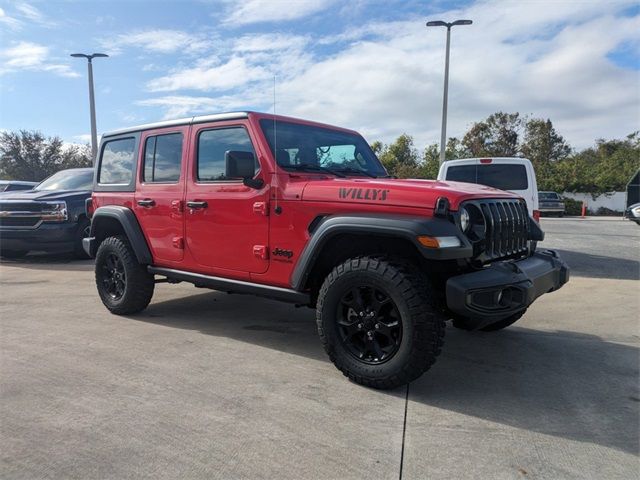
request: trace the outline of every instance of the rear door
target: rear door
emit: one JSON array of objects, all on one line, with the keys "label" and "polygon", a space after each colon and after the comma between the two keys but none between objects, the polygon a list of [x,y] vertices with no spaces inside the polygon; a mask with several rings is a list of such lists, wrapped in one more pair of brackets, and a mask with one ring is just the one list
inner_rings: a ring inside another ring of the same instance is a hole
[{"label": "rear door", "polygon": [[212,125],[194,125],[190,134],[193,147],[187,187],[185,207],[186,244],[190,255],[201,269],[214,272],[235,271],[239,274],[262,273],[268,269],[269,263],[268,259],[269,221],[268,195],[269,187],[267,183],[258,190],[244,185],[241,178],[230,178],[226,163],[226,152],[233,151],[254,154],[254,177],[262,177],[261,165],[258,160],[257,141],[253,138],[247,120],[228,122],[217,122]]},{"label": "rear door", "polygon": [[492,159],[486,158],[444,162],[438,178],[445,180],[480,184],[511,192],[520,196],[526,200],[530,216],[537,208],[537,197],[536,186],[534,182],[535,177],[528,161],[508,159]]},{"label": "rear door", "polygon": [[141,136],[141,159],[136,188],[134,210],[149,244],[155,263],[177,262],[183,259],[184,247],[184,181],[186,168],[183,159],[187,157],[189,126],[183,126],[145,132]]}]

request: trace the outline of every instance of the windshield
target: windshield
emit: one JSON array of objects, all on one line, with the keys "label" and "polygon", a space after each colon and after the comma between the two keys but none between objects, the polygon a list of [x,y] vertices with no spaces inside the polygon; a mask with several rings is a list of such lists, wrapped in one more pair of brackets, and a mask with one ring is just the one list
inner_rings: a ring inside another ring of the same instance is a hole
[{"label": "windshield", "polygon": [[91,190],[93,181],[93,170],[65,170],[56,173],[46,179],[34,188],[34,190]]},{"label": "windshield", "polygon": [[338,176],[351,175],[360,175],[372,177],[387,176],[386,171],[367,143],[361,136],[332,129],[278,121],[274,126],[274,121],[270,119],[264,119],[259,122],[279,166],[285,169],[296,170],[338,172]]},{"label": "windshield", "polygon": [[503,190],[527,190],[528,186],[528,181],[526,169],[522,164],[507,164],[495,163],[493,164],[479,164],[452,166],[448,168],[446,175],[446,180],[480,184]]},{"label": "windshield", "polygon": [[554,192],[539,192],[539,199],[542,200],[558,200],[559,198],[558,194]]}]

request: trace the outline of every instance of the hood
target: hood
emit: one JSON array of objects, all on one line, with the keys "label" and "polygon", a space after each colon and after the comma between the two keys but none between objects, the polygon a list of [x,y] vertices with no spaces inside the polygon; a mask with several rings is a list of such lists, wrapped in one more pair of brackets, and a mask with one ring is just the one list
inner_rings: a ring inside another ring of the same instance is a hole
[{"label": "hood", "polygon": [[459,203],[470,199],[487,198],[519,198],[518,196],[508,192],[481,185],[460,182],[408,179],[404,180],[394,179],[335,178],[308,182],[303,191],[302,200],[308,201],[361,203],[424,208],[433,209],[438,197],[446,197],[449,201],[452,209],[457,210]]},{"label": "hood", "polygon": [[0,193],[0,201],[4,201],[8,200],[15,201],[47,201],[66,200],[66,201],[85,198],[91,195],[91,191],[81,190],[58,190],[54,191],[50,190],[37,191],[33,190],[26,190],[24,191],[13,191]]}]

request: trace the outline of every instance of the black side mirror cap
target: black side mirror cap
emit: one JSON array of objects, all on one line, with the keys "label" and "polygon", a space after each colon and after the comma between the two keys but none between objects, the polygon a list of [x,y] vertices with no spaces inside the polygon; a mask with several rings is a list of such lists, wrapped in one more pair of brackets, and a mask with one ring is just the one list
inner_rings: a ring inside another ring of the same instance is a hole
[{"label": "black side mirror cap", "polygon": [[260,178],[255,178],[257,179],[251,178],[247,177],[243,178],[243,185],[255,189],[259,189],[263,187],[264,185],[264,181]]}]

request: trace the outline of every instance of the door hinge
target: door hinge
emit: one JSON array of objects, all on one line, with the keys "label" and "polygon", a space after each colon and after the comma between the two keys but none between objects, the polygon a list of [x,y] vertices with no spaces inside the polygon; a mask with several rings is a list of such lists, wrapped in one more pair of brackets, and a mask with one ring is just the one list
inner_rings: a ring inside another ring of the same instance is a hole
[{"label": "door hinge", "polygon": [[268,247],[264,245],[255,245],[254,244],[253,249],[254,256],[259,258],[263,260],[268,260],[269,250],[268,252]]},{"label": "door hinge", "polygon": [[184,249],[184,241],[183,237],[178,236],[180,237],[175,237],[172,239],[173,247],[179,249]]},{"label": "door hinge", "polygon": [[253,205],[253,212],[261,215],[266,216],[269,214],[268,203],[263,201],[259,201],[261,202],[255,202]]}]

